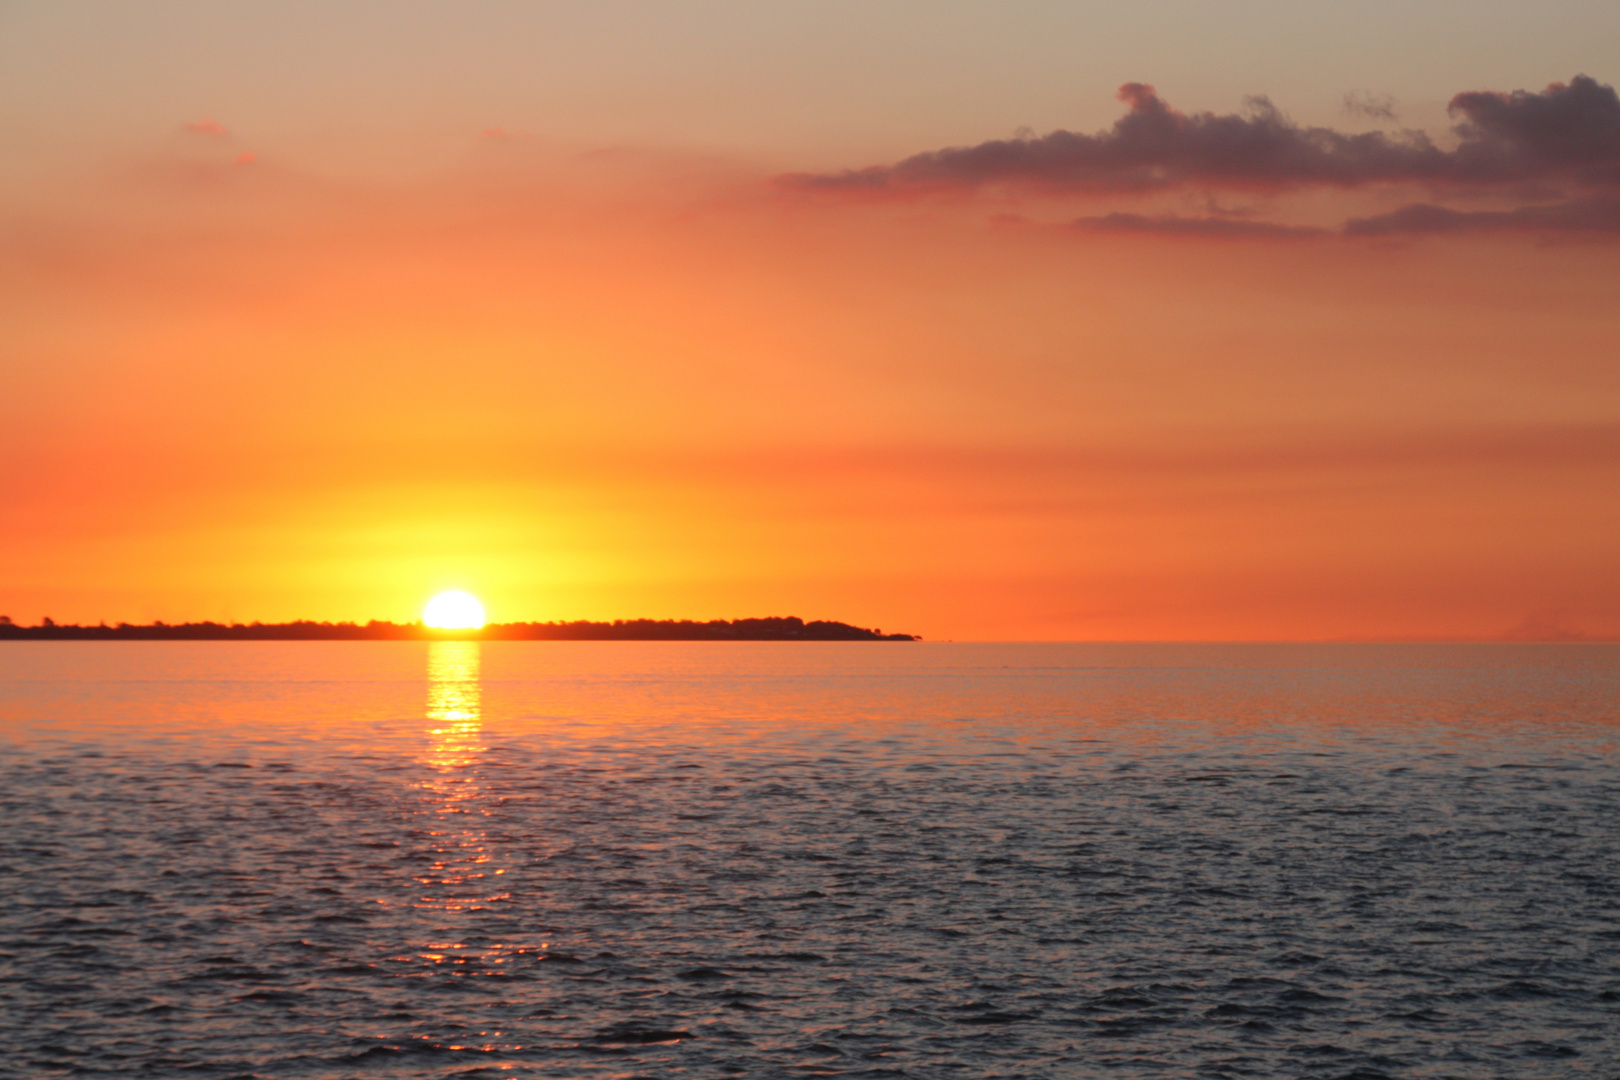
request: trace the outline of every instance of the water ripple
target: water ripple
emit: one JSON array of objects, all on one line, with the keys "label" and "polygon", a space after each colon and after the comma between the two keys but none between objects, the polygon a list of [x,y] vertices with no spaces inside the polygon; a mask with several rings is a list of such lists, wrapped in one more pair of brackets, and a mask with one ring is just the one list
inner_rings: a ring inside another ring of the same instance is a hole
[{"label": "water ripple", "polygon": [[1314,740],[1230,743],[1088,737],[926,744],[840,728],[745,744],[571,735],[482,716],[475,673],[430,693],[414,739],[311,748],[257,732],[163,744],[102,737],[16,744],[2,760],[0,1007],[14,1076],[459,1077],[817,1076],[1614,1077],[1620,1067],[1620,780],[1609,755],[1572,736],[1466,755],[1431,734],[1324,749]]}]

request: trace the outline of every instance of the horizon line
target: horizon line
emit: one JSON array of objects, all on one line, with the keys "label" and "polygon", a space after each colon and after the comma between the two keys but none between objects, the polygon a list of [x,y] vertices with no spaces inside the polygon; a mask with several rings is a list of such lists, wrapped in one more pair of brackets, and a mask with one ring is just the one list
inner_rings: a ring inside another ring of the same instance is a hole
[{"label": "horizon line", "polygon": [[[377,619],[364,621],[299,619],[282,622],[204,620],[174,623],[156,619],[149,623],[59,623],[47,615],[32,627],[0,614],[0,640],[626,640],[924,640],[919,634],[883,632],[833,620],[804,620],[797,616],[769,616],[732,619],[657,619],[645,617],[608,620],[573,619],[492,621],[478,628],[441,628],[428,626],[422,619],[400,622]],[[1620,635],[1589,634],[1575,631],[1536,635],[1509,632],[1501,635],[1363,635],[1327,637],[1133,638],[1032,638],[934,639],[941,642],[999,644],[1187,645],[1245,644],[1249,645],[1536,644],[1620,644]],[[636,631],[665,630],[663,634],[637,635]]]}]

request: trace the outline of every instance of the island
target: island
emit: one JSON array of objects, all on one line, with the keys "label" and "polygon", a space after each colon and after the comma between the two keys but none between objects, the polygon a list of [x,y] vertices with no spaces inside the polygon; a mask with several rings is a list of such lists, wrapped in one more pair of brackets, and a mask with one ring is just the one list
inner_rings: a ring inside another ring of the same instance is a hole
[{"label": "island", "polygon": [[222,623],[216,622],[82,625],[57,623],[48,617],[35,627],[16,624],[8,616],[0,616],[0,640],[587,640],[614,641],[920,641],[919,636],[863,628],[836,621],[816,620],[807,622],[795,616],[702,621],[637,619],[600,622],[585,621],[491,623],[477,629],[436,629],[419,622],[402,623],[374,620],[365,623],[300,621],[281,623]]}]

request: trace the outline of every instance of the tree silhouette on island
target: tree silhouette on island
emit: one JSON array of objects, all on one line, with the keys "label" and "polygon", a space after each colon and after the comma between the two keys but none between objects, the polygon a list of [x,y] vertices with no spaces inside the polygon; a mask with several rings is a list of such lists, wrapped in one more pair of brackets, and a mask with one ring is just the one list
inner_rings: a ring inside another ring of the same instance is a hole
[{"label": "tree silhouette on island", "polygon": [[398,623],[376,620],[365,623],[299,620],[285,623],[224,623],[212,622],[93,625],[59,624],[47,616],[36,626],[17,625],[7,616],[0,616],[0,640],[567,640],[674,641],[915,641],[918,636],[857,627],[843,622],[818,620],[808,622],[793,616],[704,621],[635,619],[609,622],[576,621],[491,623],[477,629],[435,629],[420,622]]}]

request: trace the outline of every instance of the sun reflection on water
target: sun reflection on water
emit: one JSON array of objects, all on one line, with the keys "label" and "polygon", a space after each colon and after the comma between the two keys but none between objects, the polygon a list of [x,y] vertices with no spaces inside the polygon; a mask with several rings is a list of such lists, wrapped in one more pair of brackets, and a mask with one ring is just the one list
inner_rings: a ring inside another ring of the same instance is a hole
[{"label": "sun reflection on water", "polygon": [[429,763],[441,771],[461,769],[473,765],[483,751],[481,711],[482,698],[481,675],[481,643],[474,641],[436,641],[429,643],[427,671],[428,682],[427,719],[440,725],[429,730],[431,741]]},{"label": "sun reflection on water", "polygon": [[[481,643],[474,641],[438,641],[429,643],[427,670],[428,685],[426,715],[429,722],[426,763],[432,771],[421,786],[427,797],[423,812],[438,817],[440,824],[432,829],[435,859],[430,869],[415,879],[432,891],[419,897],[418,906],[453,911],[475,910],[509,898],[509,893],[489,891],[506,869],[494,866],[486,828],[481,821],[492,813],[478,767],[485,751],[482,720]],[[469,815],[473,822],[453,815]]]}]

